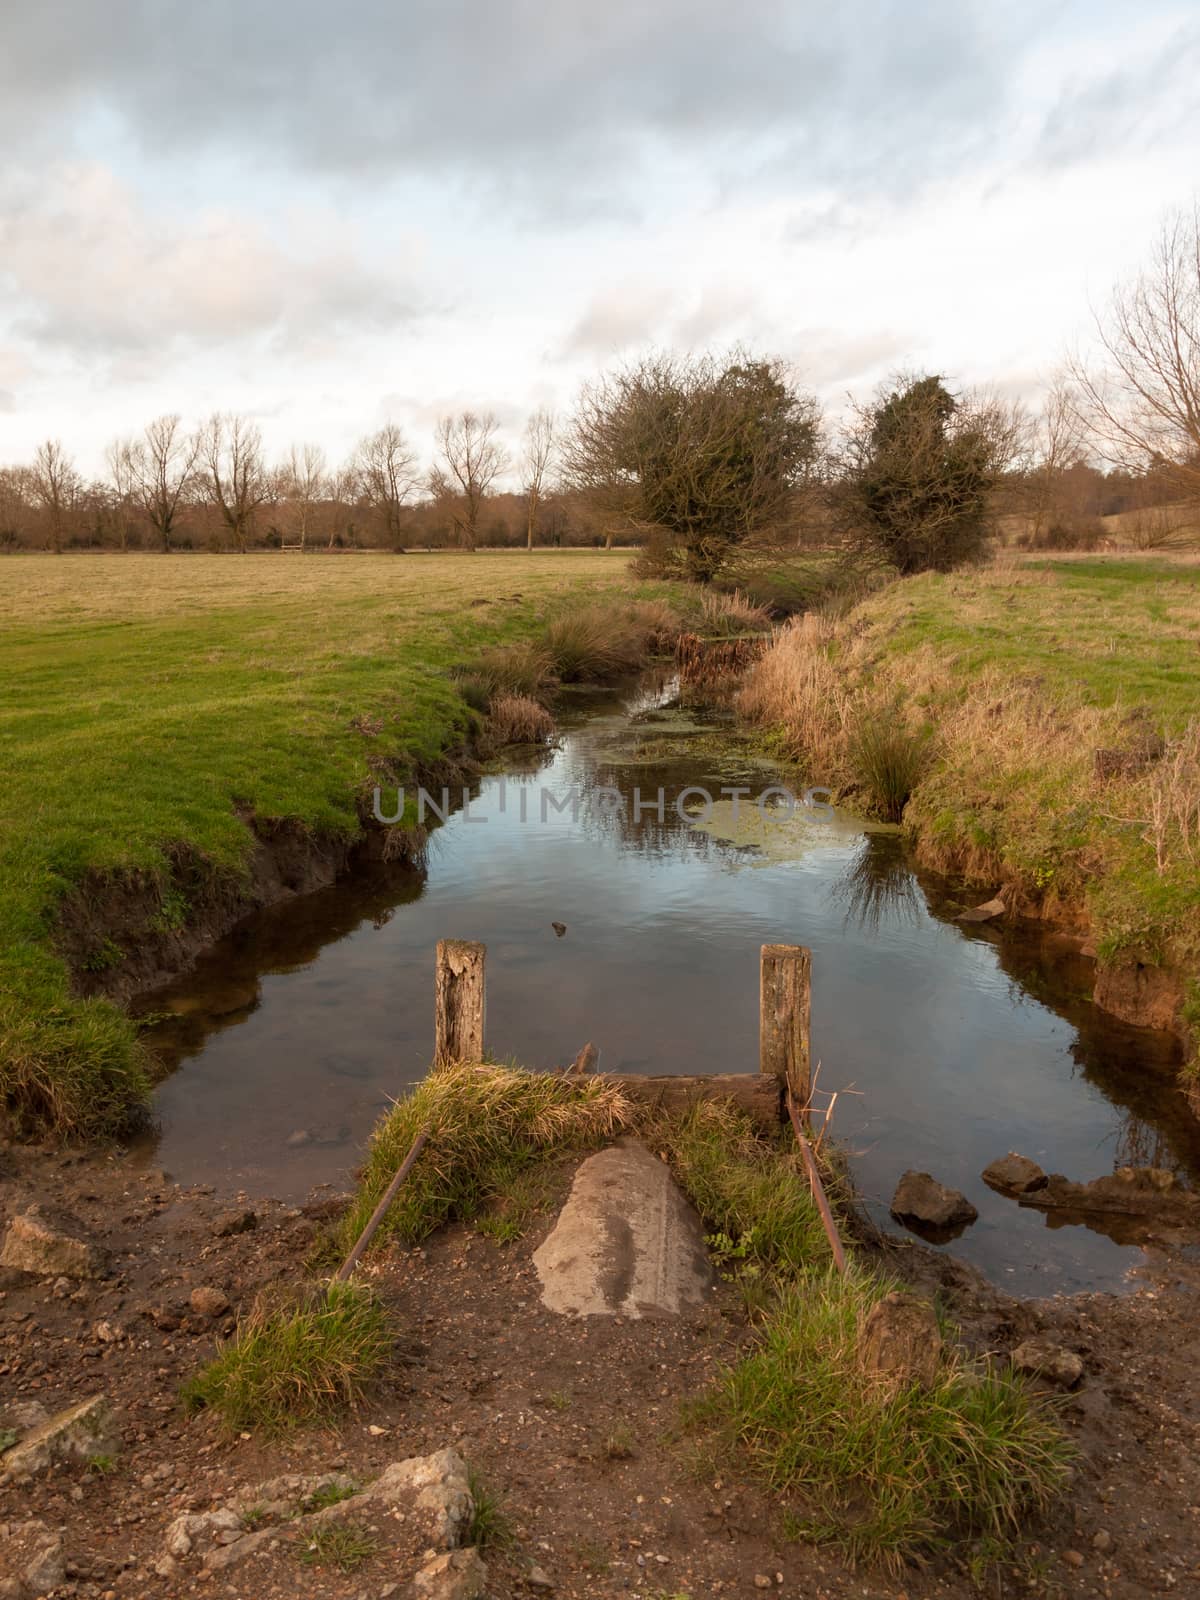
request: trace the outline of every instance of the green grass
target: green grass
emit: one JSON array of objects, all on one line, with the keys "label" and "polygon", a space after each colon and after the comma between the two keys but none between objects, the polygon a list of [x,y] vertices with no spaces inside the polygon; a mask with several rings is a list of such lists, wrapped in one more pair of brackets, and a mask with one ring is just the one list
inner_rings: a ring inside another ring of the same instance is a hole
[{"label": "green grass", "polygon": [[392,1237],[411,1245],[448,1220],[470,1221],[501,1199],[521,1176],[554,1154],[595,1147],[628,1123],[631,1113],[621,1089],[599,1078],[575,1079],[499,1066],[480,1067],[464,1064],[433,1071],[386,1114],[374,1130],[355,1202],[343,1222],[341,1243],[348,1252],[422,1127],[434,1131],[380,1226],[376,1241]]},{"label": "green grass", "polygon": [[[147,1063],[129,1019],[105,1001],[79,1002],[53,940],[62,897],[112,877],[158,887],[157,930],[165,935],[187,923],[190,887],[244,878],[254,842],[245,818],[286,819],[321,834],[349,837],[359,828],[359,807],[381,764],[409,774],[462,739],[473,724],[473,713],[452,679],[453,667],[506,646],[526,651],[554,617],[615,595],[662,595],[663,585],[630,585],[625,554],[556,554],[285,559],[268,556],[12,556],[0,561],[0,965],[0,1113],[18,1126],[86,1137],[120,1131],[147,1093]],[[120,968],[121,935],[107,928],[79,964],[95,972]]]},{"label": "green grass", "polygon": [[782,1149],[757,1135],[749,1118],[733,1104],[701,1100],[683,1115],[658,1123],[648,1135],[655,1146],[665,1152],[676,1177],[693,1202],[709,1230],[710,1248],[744,1271],[748,1266],[784,1275],[806,1269],[829,1258],[829,1245],[797,1153],[788,1144]]},{"label": "green grass", "polygon": [[809,1274],[785,1289],[751,1354],[724,1373],[689,1413],[692,1423],[712,1429],[723,1445],[741,1451],[754,1472],[785,1501],[789,1536],[837,1545],[851,1560],[882,1564],[894,1570],[951,1541],[987,1539],[996,1552],[1007,1552],[1030,1518],[1047,1509],[1068,1481],[1070,1451],[1053,1411],[1008,1371],[969,1366],[953,1352],[945,1356],[940,1376],[929,1390],[914,1383],[898,1389],[869,1380],[858,1364],[859,1331],[867,1312],[890,1286],[856,1268],[846,1276]]},{"label": "green grass", "polygon": [[214,1410],[231,1431],[258,1429],[272,1435],[292,1427],[331,1419],[357,1404],[387,1362],[392,1346],[390,1319],[371,1291],[355,1284],[331,1284],[324,1290],[313,1291],[302,1304],[256,1310],[240,1323],[231,1341],[218,1351],[216,1358],[184,1384],[181,1394],[186,1410]]},{"label": "green grass", "polygon": [[381,1546],[378,1536],[366,1528],[350,1523],[335,1523],[313,1529],[299,1549],[298,1556],[303,1564],[311,1566],[331,1566],[346,1574],[353,1573],[379,1553]]},{"label": "green grass", "polygon": [[501,1501],[487,1486],[473,1467],[468,1467],[468,1485],[472,1500],[472,1514],[463,1539],[464,1544],[475,1546],[481,1553],[491,1549],[511,1549],[516,1542],[515,1531]]}]

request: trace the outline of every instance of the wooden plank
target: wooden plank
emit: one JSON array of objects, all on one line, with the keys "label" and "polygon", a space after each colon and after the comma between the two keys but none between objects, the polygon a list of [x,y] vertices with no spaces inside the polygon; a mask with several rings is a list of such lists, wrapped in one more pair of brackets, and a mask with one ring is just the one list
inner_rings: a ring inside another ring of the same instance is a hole
[{"label": "wooden plank", "polygon": [[672,1113],[684,1111],[702,1099],[732,1100],[760,1126],[771,1131],[776,1130],[783,1119],[782,1087],[776,1080],[766,1078],[759,1074],[737,1074],[696,1076],[654,1076],[603,1074],[596,1075],[619,1085],[632,1099]]},{"label": "wooden plank", "polygon": [[763,945],[761,950],[760,1013],[760,1071],[788,1087],[805,1117],[811,1096],[810,1030],[811,1022],[811,952],[807,947],[786,945]]},{"label": "wooden plank", "polygon": [[457,1062],[479,1063],[483,1061],[485,997],[485,943],[444,939],[437,944],[435,988],[435,1039],[434,1068]]}]

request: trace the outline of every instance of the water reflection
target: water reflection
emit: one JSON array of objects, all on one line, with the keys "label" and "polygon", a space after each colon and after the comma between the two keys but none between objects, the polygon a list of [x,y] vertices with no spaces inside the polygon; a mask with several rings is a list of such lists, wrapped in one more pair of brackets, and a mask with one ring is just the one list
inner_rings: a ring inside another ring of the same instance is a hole
[{"label": "water reflection", "polygon": [[[959,925],[956,886],[914,871],[895,832],[866,831],[851,818],[823,827],[806,814],[751,835],[724,815],[691,826],[670,803],[687,786],[749,785],[754,795],[782,778],[720,719],[693,719],[660,692],[629,705],[590,695],[555,749],[479,778],[469,808],[434,833],[424,871],[370,863],[334,887],[250,918],[182,980],[144,1001],[174,1015],[152,1034],[169,1074],[157,1094],[162,1127],[156,1158],[181,1180],[237,1184],[298,1199],[316,1182],[345,1183],[379,1109],[424,1072],[432,1050],[432,952],[439,937],[479,938],[488,942],[488,1042],[493,1051],[542,1068],[566,1063],[588,1038],[600,1045],[602,1069],[630,1072],[753,1071],[757,1052],[758,952],[762,942],[806,943],[814,949],[813,1042],[826,1091],[857,1087],[838,1101],[834,1133],[855,1151],[854,1173],[882,1226],[898,1175],[915,1166],[967,1192],[981,1217],[953,1246],[1004,1283],[1032,1292],[1120,1283],[1139,1255],[1091,1229],[1054,1227],[985,1188],[981,1168],[1011,1148],[1084,1181],[1131,1160],[1200,1172],[1200,1135],[1171,1083],[1168,1043],[1099,1014],[1083,996],[1091,976],[1074,945],[1015,936],[1002,925]],[[572,786],[666,793],[665,811],[551,810],[543,824],[535,793],[545,784],[560,794]]]}]

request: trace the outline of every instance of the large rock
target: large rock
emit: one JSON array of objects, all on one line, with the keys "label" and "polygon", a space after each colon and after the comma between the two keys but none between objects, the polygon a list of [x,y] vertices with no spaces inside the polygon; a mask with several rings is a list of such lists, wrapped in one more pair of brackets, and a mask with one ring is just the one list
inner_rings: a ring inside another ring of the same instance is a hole
[{"label": "large rock", "polygon": [[893,1216],[914,1230],[929,1235],[951,1237],[976,1220],[979,1213],[965,1195],[940,1183],[929,1174],[911,1169],[903,1174],[897,1186],[890,1208]]},{"label": "large rock", "polygon": [[[361,1487],[343,1475],[283,1475],[246,1490],[210,1511],[179,1514],[165,1529],[163,1549],[156,1568],[163,1576],[174,1576],[181,1563],[198,1563],[206,1574],[231,1569],[279,1536],[280,1528],[302,1539],[329,1523],[365,1521],[394,1531],[407,1549],[423,1551],[424,1571],[431,1567],[433,1553],[457,1550],[469,1529],[475,1509],[464,1460],[454,1449],[392,1463],[373,1482]],[[442,1584],[415,1591],[442,1600],[472,1600],[482,1589],[471,1589],[472,1563],[447,1563],[429,1576]],[[313,1499],[329,1487],[350,1492],[332,1504],[312,1511]],[[253,1511],[255,1531],[247,1531],[247,1517]]]},{"label": "large rock", "polygon": [[119,1442],[113,1418],[104,1396],[95,1396],[58,1413],[29,1433],[0,1458],[0,1482],[23,1479],[48,1470],[54,1465],[71,1461],[84,1462],[115,1453]]},{"label": "large rock", "polygon": [[888,1388],[902,1388],[912,1383],[929,1386],[937,1379],[942,1339],[933,1305],[913,1295],[892,1291],[873,1306],[864,1321],[859,1347],[859,1358],[864,1371],[883,1380]]},{"label": "large rock", "polygon": [[1034,1192],[1045,1187],[1048,1181],[1047,1175],[1037,1163],[1028,1158],[1010,1151],[1007,1155],[992,1162],[982,1171],[983,1180],[992,1188],[1009,1195],[1021,1195]]},{"label": "large rock", "polygon": [[553,1230],[533,1256],[544,1304],[554,1312],[571,1316],[679,1314],[710,1302],[713,1278],[699,1218],[672,1179],[669,1169],[637,1140],[628,1137],[584,1160]]},{"label": "large rock", "polygon": [[0,1266],[42,1276],[83,1279],[101,1276],[107,1265],[107,1253],[89,1239],[81,1223],[67,1213],[32,1205],[9,1224],[0,1253]]}]

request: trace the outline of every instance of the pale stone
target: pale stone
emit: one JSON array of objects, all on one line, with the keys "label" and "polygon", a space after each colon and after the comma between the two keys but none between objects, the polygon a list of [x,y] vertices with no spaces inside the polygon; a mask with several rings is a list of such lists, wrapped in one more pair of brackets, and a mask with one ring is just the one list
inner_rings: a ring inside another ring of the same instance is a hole
[{"label": "pale stone", "polygon": [[113,1454],[117,1447],[117,1434],[105,1396],[95,1396],[59,1412],[28,1434],[0,1458],[4,1479],[17,1479],[46,1471],[55,1463],[70,1461],[87,1461],[97,1456]]}]

